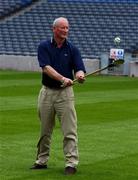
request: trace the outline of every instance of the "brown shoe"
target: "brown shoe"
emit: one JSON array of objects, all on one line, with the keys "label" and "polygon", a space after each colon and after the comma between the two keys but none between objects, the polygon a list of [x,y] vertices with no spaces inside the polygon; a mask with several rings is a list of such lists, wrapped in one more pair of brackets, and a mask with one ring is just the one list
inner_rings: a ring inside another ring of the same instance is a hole
[{"label": "brown shoe", "polygon": [[29,169],[35,169],[33,170],[38,169],[47,169],[47,165],[41,165],[36,163]]},{"label": "brown shoe", "polygon": [[71,167],[69,166],[65,168],[65,175],[74,175],[77,171],[78,170],[74,167]]}]

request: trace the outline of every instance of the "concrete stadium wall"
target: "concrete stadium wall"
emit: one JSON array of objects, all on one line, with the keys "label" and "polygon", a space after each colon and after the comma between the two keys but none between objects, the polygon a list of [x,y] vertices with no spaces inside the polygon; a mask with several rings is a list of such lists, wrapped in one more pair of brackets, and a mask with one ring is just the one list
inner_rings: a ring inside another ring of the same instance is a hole
[{"label": "concrete stadium wall", "polygon": [[87,73],[93,72],[98,69],[100,68],[100,61],[97,59],[83,59],[86,69]]},{"label": "concrete stadium wall", "polygon": [[136,61],[130,61],[130,65],[129,63],[130,68],[130,72],[129,76],[132,77],[138,77],[138,60]]},{"label": "concrete stadium wall", "polygon": [[40,71],[41,69],[39,67],[39,63],[38,65],[37,59],[34,55],[34,57],[30,56],[23,56],[7,55],[0,55],[0,69],[6,70],[7,69],[15,70],[28,71]]},{"label": "concrete stadium wall", "polygon": [[[7,55],[0,55],[0,69],[6,70],[7,69],[15,70],[26,71],[41,71],[41,67],[40,69],[37,59],[37,57],[36,56],[32,57],[33,56],[23,56]],[[87,73],[92,72],[90,71],[94,71],[98,69],[99,69],[99,60],[97,59],[84,59],[83,58],[86,69]]]}]

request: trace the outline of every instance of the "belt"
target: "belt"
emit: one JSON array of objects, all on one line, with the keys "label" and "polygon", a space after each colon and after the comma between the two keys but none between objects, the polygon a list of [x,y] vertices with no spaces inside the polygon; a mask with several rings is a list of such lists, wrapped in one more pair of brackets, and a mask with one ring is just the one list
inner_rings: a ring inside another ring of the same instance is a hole
[{"label": "belt", "polygon": [[60,87],[51,87],[43,85],[44,88],[48,88],[54,90],[60,90],[64,88]]}]

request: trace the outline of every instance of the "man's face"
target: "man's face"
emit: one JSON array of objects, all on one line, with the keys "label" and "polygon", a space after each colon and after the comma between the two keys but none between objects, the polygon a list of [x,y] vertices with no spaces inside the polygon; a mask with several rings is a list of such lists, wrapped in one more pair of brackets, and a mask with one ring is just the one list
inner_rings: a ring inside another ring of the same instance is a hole
[{"label": "man's face", "polygon": [[69,25],[67,21],[65,20],[60,21],[54,28],[53,26],[53,32],[55,37],[62,40],[67,38],[69,30]]}]

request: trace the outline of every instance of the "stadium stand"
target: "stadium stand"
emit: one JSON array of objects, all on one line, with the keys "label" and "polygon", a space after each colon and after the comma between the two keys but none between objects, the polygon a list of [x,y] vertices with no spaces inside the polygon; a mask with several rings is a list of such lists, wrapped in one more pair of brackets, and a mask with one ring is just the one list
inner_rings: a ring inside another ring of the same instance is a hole
[{"label": "stadium stand", "polygon": [[[132,51],[134,46],[138,43],[138,0],[47,0],[40,0],[40,4],[33,8],[31,10],[3,22],[0,22],[0,54],[17,55],[25,55],[36,56],[37,52],[37,48],[40,41],[52,36],[51,28],[51,24],[56,17],[63,16],[68,18],[71,24],[70,31],[69,40],[78,46],[82,54],[83,58],[99,58],[101,53],[102,52],[107,51],[114,46],[113,39],[118,35],[121,39],[121,47],[128,51]],[[1,3],[0,17],[4,15],[2,14],[7,12],[4,9],[6,6],[8,10],[14,8],[23,6],[22,1],[16,0],[12,1],[5,0],[5,6]],[[14,2],[15,6],[10,4],[10,2]]]},{"label": "stadium stand", "polygon": [[109,2],[107,3],[111,2],[115,2],[119,3],[122,2],[120,3],[125,2],[125,3],[128,2],[126,3],[130,2],[129,3],[133,2],[137,2],[137,0],[46,0],[49,2],[53,2],[51,1],[56,2],[85,2],[89,3],[87,2],[91,3],[92,1],[92,3],[97,2],[103,3],[104,2]]},{"label": "stadium stand", "polygon": [[32,0],[3,0],[5,1],[0,1],[0,19],[1,19],[6,16],[18,11],[19,11],[25,7],[29,5],[34,1]]}]

